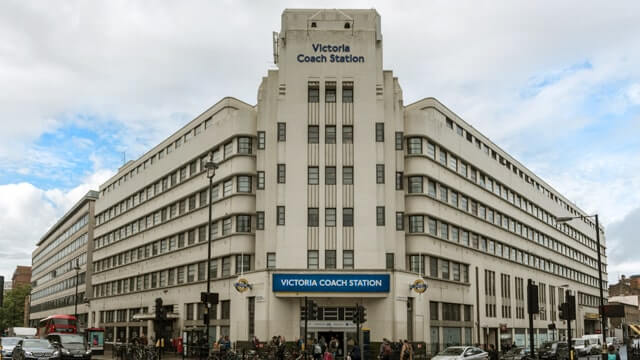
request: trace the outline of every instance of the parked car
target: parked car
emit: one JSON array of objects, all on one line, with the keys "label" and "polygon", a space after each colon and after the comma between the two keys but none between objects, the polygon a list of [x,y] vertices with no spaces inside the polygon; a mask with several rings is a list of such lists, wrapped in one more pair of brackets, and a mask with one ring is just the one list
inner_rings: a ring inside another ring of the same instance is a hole
[{"label": "parked car", "polygon": [[12,359],[15,360],[61,360],[61,354],[57,347],[45,339],[21,339],[14,348]]},{"label": "parked car", "polygon": [[500,359],[503,360],[521,360],[523,356],[524,357],[525,353],[525,349],[522,347],[514,347],[510,349],[505,353],[500,355]]},{"label": "parked car", "polygon": [[48,340],[59,348],[63,360],[72,359],[87,360],[91,360],[91,351],[86,341],[83,336],[74,334],[61,334],[55,333],[47,335],[47,340]]},{"label": "parked car", "polygon": [[545,342],[538,350],[539,358],[545,360],[562,360],[569,359],[569,350],[568,346],[566,342]]},{"label": "parked car", "polygon": [[445,349],[430,360],[488,360],[488,353],[479,348],[475,347],[465,346],[453,346]]},{"label": "parked car", "polygon": [[15,346],[21,339],[20,337],[2,337],[0,340],[0,345],[2,349],[1,354],[2,354],[1,358],[5,360],[10,359],[12,359],[12,356],[13,350]]},{"label": "parked car", "polygon": [[600,352],[599,345],[593,341],[592,343],[590,339],[581,338],[573,340],[573,346],[575,353],[579,356],[586,356],[592,354],[597,354]]}]

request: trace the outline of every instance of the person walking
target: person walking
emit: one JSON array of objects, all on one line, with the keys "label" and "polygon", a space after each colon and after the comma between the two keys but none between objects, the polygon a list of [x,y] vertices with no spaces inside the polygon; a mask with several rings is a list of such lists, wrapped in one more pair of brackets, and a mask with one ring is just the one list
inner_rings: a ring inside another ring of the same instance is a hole
[{"label": "person walking", "polygon": [[320,360],[322,357],[323,351],[322,353],[322,348],[317,339],[314,339],[313,348],[313,359],[316,360]]},{"label": "person walking", "polygon": [[621,360],[621,358],[619,354],[616,350],[613,344],[608,347],[607,360]]},{"label": "person walking", "polygon": [[351,349],[350,356],[351,360],[361,360],[361,356],[360,349],[357,342],[355,342],[353,348]]}]

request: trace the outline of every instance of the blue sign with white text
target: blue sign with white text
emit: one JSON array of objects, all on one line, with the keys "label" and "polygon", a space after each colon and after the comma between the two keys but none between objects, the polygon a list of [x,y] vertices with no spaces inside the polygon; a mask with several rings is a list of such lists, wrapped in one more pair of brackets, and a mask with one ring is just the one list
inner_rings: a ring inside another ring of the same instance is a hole
[{"label": "blue sign with white text", "polygon": [[275,292],[367,292],[372,293],[385,292],[389,292],[390,286],[390,278],[389,274],[273,274],[273,286],[272,290]]}]

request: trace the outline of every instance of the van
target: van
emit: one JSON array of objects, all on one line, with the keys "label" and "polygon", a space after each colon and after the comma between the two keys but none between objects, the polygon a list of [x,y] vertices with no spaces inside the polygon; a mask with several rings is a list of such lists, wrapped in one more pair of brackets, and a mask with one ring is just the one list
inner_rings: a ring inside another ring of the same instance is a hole
[{"label": "van", "polygon": [[603,338],[601,334],[600,335],[596,334],[590,334],[588,335],[583,335],[582,338],[584,339],[588,339],[590,344],[591,344],[592,348],[597,348],[598,351],[592,350],[592,353],[599,353],[602,348],[603,344],[602,345],[603,339]]}]

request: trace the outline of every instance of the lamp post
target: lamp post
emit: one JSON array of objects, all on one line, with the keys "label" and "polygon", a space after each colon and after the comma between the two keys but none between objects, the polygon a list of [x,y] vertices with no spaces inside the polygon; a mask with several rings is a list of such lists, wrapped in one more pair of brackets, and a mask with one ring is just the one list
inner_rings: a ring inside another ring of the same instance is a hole
[{"label": "lamp post", "polygon": [[207,323],[206,324],[206,340],[207,348],[209,345],[210,328],[209,321],[209,317],[211,313],[211,303],[209,302],[210,286],[210,265],[212,253],[211,248],[211,233],[212,211],[212,197],[213,179],[215,175],[215,172],[218,167],[213,160],[213,153],[209,152],[209,160],[204,165],[207,172],[207,176],[209,180],[208,207],[208,224],[207,228],[208,232],[207,250],[207,287],[206,291],[207,295],[206,310]]},{"label": "lamp post", "polygon": [[76,319],[77,322],[78,320],[78,314],[77,309],[78,299],[78,295],[79,275],[80,268],[79,264],[79,261],[77,260],[74,268],[73,268],[76,272],[76,276],[75,283],[76,281],[75,288],[75,298],[74,315]]},{"label": "lamp post", "polygon": [[602,268],[601,254],[599,221],[598,214],[593,215],[584,216],[566,217],[558,217],[556,220],[557,223],[564,223],[574,219],[579,219],[588,218],[592,217],[595,218],[596,238],[597,248],[597,256],[599,287],[599,313],[601,316],[602,347],[603,353],[603,358],[606,357],[606,351],[603,350],[607,347],[606,335],[606,318],[604,312],[604,298],[603,291]]}]

